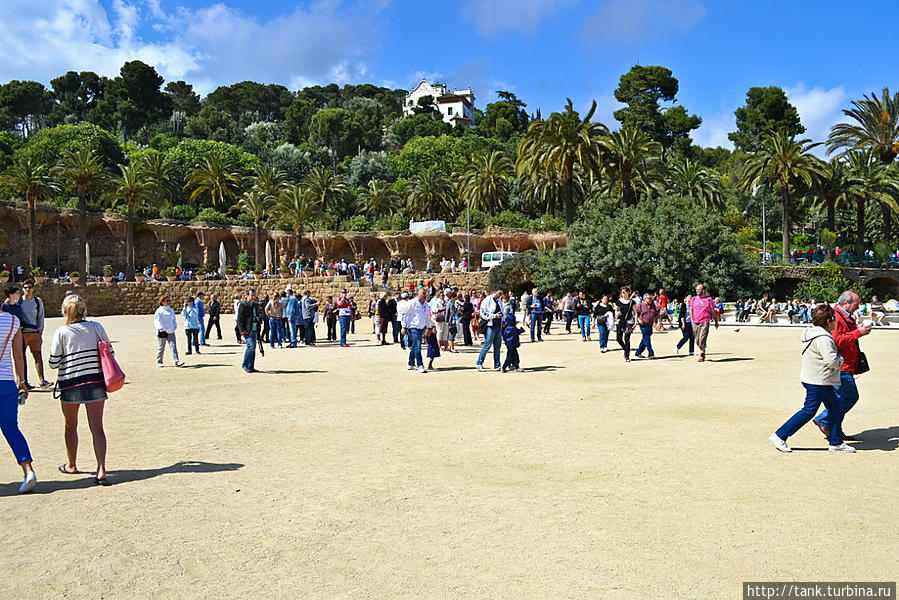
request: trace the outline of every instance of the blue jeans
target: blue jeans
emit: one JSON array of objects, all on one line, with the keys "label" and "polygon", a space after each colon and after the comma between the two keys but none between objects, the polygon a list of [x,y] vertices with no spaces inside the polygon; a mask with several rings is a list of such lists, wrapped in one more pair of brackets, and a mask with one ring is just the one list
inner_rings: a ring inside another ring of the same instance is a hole
[{"label": "blue jeans", "polygon": [[599,336],[599,344],[601,349],[606,349],[608,345],[609,333],[609,329],[605,323],[597,323],[597,328]]},{"label": "blue jeans", "polygon": [[199,325],[200,326],[199,333],[199,344],[204,346],[206,342],[205,335],[205,329],[204,318],[199,318]]},{"label": "blue jeans", "polygon": [[397,343],[399,341],[400,325],[399,321],[396,319],[392,319],[392,329],[393,343]]},{"label": "blue jeans", "polygon": [[410,349],[408,361],[408,366],[419,367],[423,367],[423,361],[421,351],[421,343],[424,331],[424,329],[411,328],[407,328],[407,332],[409,339],[409,347]]},{"label": "blue jeans", "polygon": [[290,317],[288,321],[289,326],[289,330],[290,344],[295,346],[297,342],[297,329],[299,322],[298,317]]},{"label": "blue jeans", "polygon": [[583,339],[591,336],[590,315],[578,315],[577,318],[580,331]]},{"label": "blue jeans", "polygon": [[830,429],[829,441],[830,445],[838,445],[842,444],[839,430],[842,416],[834,386],[801,383],[806,389],[806,397],[803,407],[796,413],[780,428],[775,433],[780,439],[785,440],[796,432],[813,418],[822,402],[830,412],[834,422]]},{"label": "blue jeans", "polygon": [[244,336],[246,347],[242,367],[246,370],[254,371],[257,337],[257,333],[255,327],[249,334]]},{"label": "blue jeans", "polygon": [[282,341],[282,324],[281,319],[273,317],[269,319],[270,329],[270,345],[273,349],[276,343],[281,347]]},{"label": "blue jeans", "polygon": [[494,368],[497,369],[501,368],[500,357],[502,340],[501,331],[501,326],[488,326],[485,333],[484,339],[484,343],[477,359],[477,365],[482,365],[490,346],[493,345],[494,363]]},{"label": "blue jeans", "polygon": [[351,317],[347,316],[342,316],[338,317],[340,329],[340,344],[341,346],[346,344],[346,340],[347,332],[349,328]]},{"label": "blue jeans", "polygon": [[835,423],[825,402],[825,410],[815,420],[815,422],[829,428],[832,435],[835,429],[839,436],[843,436],[842,421],[846,414],[857,402],[859,398],[857,387],[852,374],[845,371],[841,371],[840,376],[841,381],[840,386],[834,388],[836,396],[839,415],[839,420]]},{"label": "blue jeans", "polygon": [[503,369],[511,368],[514,369],[520,368],[520,360],[518,350],[518,348],[507,348],[507,354],[502,366]]},{"label": "blue jeans", "polygon": [[32,459],[27,442],[18,427],[18,389],[13,381],[0,381],[0,428],[15,456],[17,464]]},{"label": "blue jeans", "polygon": [[536,336],[538,340],[542,340],[542,328],[543,312],[531,312],[530,329],[530,339],[532,342],[535,341],[535,327],[536,329]]},{"label": "blue jeans", "polygon": [[648,350],[648,356],[654,356],[654,352],[651,343],[651,338],[653,331],[653,325],[648,325],[640,324],[640,328],[642,336],[640,344],[636,352],[637,355],[641,354],[644,349]]}]

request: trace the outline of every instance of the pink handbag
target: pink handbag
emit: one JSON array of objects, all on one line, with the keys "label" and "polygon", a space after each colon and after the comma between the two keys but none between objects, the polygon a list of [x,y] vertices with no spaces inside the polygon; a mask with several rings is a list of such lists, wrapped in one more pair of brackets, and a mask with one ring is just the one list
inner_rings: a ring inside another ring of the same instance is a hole
[{"label": "pink handbag", "polygon": [[102,368],[106,390],[111,393],[117,391],[123,387],[125,380],[125,375],[112,354],[112,346],[108,341],[98,340],[98,351]]}]

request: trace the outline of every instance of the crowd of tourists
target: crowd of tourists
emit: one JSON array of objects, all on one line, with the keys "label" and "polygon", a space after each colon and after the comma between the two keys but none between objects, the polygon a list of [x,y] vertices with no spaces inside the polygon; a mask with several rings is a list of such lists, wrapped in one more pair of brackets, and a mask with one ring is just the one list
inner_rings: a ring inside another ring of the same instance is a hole
[{"label": "crowd of tourists", "polygon": [[[758,299],[751,298],[746,300],[738,299],[735,303],[735,313],[737,322],[750,322],[755,317],[758,323],[777,323],[779,316],[785,316],[790,324],[797,323],[807,324],[812,323],[812,314],[819,304],[814,298],[808,301],[797,298],[780,302],[775,298],[764,295]],[[899,311],[899,301],[893,299],[883,302],[877,295],[873,295],[870,302],[860,302],[854,311],[852,316],[857,321],[868,320],[876,326],[889,326],[890,322],[885,320],[887,313]]]}]

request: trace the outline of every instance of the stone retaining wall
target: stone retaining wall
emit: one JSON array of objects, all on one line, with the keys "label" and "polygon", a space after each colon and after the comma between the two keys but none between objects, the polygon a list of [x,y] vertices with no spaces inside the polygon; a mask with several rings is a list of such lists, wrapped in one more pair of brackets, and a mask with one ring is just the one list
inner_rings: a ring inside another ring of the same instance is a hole
[{"label": "stone retaining wall", "polygon": [[[208,296],[214,292],[221,303],[223,312],[232,313],[234,296],[253,287],[260,295],[273,295],[284,290],[288,282],[298,292],[308,288],[322,304],[327,296],[337,296],[344,287],[359,301],[369,299],[372,292],[378,292],[382,289],[378,282],[373,288],[366,282],[348,282],[345,277],[312,277],[306,278],[218,281],[160,282],[156,281],[113,283],[99,282],[68,284],[42,282],[36,286],[36,293],[46,304],[48,317],[58,315],[58,309],[67,291],[71,290],[86,299],[89,315],[98,316],[125,314],[152,314],[157,308],[159,295],[169,294],[173,297],[172,307],[179,312],[185,298],[201,290]],[[436,281],[449,281],[450,285],[466,291],[473,289],[484,290],[488,283],[488,271],[467,273],[391,275],[388,282],[388,291],[400,290],[404,291],[430,278]]]}]

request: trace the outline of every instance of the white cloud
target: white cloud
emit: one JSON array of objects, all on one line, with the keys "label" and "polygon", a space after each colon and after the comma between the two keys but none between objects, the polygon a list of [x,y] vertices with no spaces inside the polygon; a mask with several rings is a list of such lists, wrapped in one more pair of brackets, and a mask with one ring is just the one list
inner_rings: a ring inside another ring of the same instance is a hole
[{"label": "white cloud", "polygon": [[[346,3],[335,0],[321,0],[268,20],[260,20],[221,3],[195,9],[179,8],[168,14],[158,0],[114,0],[108,12],[98,0],[37,0],[4,6],[4,38],[0,48],[0,82],[18,77],[46,81],[69,70],[89,70],[114,77],[123,63],[136,58],[153,65],[167,79],[190,79],[200,93],[207,93],[219,85],[251,80],[289,85],[357,81],[369,74],[363,59],[377,41],[379,13],[387,1],[363,5],[362,1]],[[153,41],[142,38],[141,31],[156,31]]]},{"label": "white cloud", "polygon": [[[846,119],[841,110],[848,105],[850,97],[842,86],[826,89],[817,86],[807,89],[802,82],[796,85],[785,89],[789,101],[796,107],[806,131],[803,137],[807,137],[816,142],[825,141],[833,125]],[[824,151],[819,149],[819,154]]]},{"label": "white cloud", "polygon": [[585,19],[582,32],[589,41],[600,43],[638,44],[653,40],[657,41],[673,34],[687,34],[706,16],[706,9],[700,0],[607,0],[601,4],[599,11]]},{"label": "white cloud", "polygon": [[468,0],[464,9],[464,14],[474,22],[477,32],[484,37],[506,30],[516,30],[523,33],[532,32],[545,16],[575,5],[578,0]]},{"label": "white cloud", "polygon": [[696,144],[705,147],[719,147],[733,149],[733,143],[727,138],[728,134],[736,129],[736,123],[734,111],[718,112],[714,115],[703,117],[702,123],[698,129],[693,132],[691,136]]}]

